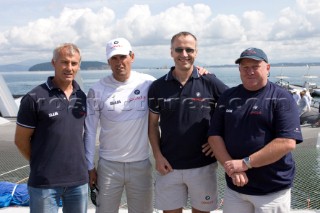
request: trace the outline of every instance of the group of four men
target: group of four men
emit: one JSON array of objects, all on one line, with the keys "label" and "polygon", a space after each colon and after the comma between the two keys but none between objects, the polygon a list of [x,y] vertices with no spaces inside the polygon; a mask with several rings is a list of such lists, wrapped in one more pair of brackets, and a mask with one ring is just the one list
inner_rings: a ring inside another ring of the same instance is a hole
[{"label": "group of four men", "polygon": [[[101,79],[88,92],[87,97],[73,79],[80,68],[81,56],[80,49],[73,44],[63,44],[54,50],[52,64],[55,70],[55,75],[26,94],[22,99],[17,119],[15,142],[19,150],[30,162],[30,175],[28,183],[31,212],[57,212],[62,198],[64,212],[86,212],[87,206],[88,186],[98,188],[97,212],[118,212],[122,193],[125,188],[129,213],[152,213],[154,207],[166,213],[181,213],[189,197],[193,213],[204,213],[217,209],[217,182],[216,173],[218,160],[226,172],[226,184],[223,211],[228,213],[239,212],[247,213],[260,212],[290,212],[290,193],[295,171],[294,162],[290,152],[302,139],[296,103],[288,92],[268,81],[270,67],[267,56],[261,49],[253,48],[245,49],[237,60],[242,84],[230,89],[214,75],[193,65],[198,53],[196,36],[188,32],[180,32],[172,37],[170,50],[174,65],[167,74],[157,80],[152,76],[136,72],[131,70],[135,55],[129,42],[123,38],[117,38],[109,41],[106,48],[107,58],[112,74]],[[149,144],[151,145],[155,162],[156,173],[153,178],[152,167],[149,157]],[[96,136],[99,129],[99,159],[97,167],[95,163]]]}]

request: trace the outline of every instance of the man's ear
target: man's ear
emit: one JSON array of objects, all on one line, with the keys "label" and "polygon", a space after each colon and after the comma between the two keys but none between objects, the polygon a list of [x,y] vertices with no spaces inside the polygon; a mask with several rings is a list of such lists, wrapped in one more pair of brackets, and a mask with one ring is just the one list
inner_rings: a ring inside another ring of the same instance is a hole
[{"label": "man's ear", "polygon": [[54,68],[55,66],[55,62],[52,58],[51,63],[51,64]]}]

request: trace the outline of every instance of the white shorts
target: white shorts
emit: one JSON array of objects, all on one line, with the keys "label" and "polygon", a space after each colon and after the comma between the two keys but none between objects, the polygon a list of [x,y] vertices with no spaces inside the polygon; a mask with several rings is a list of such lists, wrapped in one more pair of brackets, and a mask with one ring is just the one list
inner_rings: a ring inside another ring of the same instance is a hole
[{"label": "white shorts", "polygon": [[217,179],[216,172],[218,166],[216,162],[212,164],[199,168],[180,170],[175,170],[165,175],[160,175],[158,172],[156,176],[155,187],[155,208],[162,210],[172,210],[187,206],[188,197],[190,197],[190,202],[192,207],[198,210],[205,211],[209,211],[217,209]]},{"label": "white shorts", "polygon": [[226,186],[224,195],[223,210],[224,213],[236,213],[234,212],[241,213],[286,213],[290,212],[291,204],[291,189],[287,189],[277,192],[265,195],[255,196],[257,195],[247,195],[239,193],[233,190]]},{"label": "white shorts", "polygon": [[151,161],[148,159],[142,161],[122,163],[124,162],[118,162],[108,161],[101,158],[99,160],[97,174],[98,174],[97,181],[97,186],[99,190],[97,194],[97,213],[118,213],[124,187],[126,192],[128,208],[128,211],[134,213],[153,213],[153,192],[152,169]]}]

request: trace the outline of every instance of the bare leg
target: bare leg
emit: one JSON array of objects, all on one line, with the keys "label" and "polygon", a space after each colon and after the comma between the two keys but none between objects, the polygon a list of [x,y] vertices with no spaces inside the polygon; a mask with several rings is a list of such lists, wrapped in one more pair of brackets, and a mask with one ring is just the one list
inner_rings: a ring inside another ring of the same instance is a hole
[{"label": "bare leg", "polygon": [[201,211],[194,208],[192,208],[192,213],[211,213],[208,211]]},{"label": "bare leg", "polygon": [[164,210],[163,213],[182,213],[182,208],[178,208],[180,209],[170,210]]}]

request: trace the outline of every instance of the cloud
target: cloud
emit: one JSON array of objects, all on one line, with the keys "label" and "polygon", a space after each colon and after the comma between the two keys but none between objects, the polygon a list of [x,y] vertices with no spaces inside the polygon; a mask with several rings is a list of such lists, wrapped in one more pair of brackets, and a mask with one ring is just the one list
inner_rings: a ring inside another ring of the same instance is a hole
[{"label": "cloud", "polygon": [[242,25],[241,27],[241,23],[239,18],[233,15],[218,15],[218,16],[212,19],[210,24],[209,24],[207,29],[209,30],[207,36],[208,36],[212,35],[212,39],[215,40],[221,44],[221,42],[226,43],[231,43],[242,40],[242,36],[244,33],[244,29]]},{"label": "cloud", "polygon": [[146,38],[153,34],[156,28],[157,27],[153,25],[153,18],[150,11],[149,6],[145,5],[135,5],[129,9],[124,18],[119,20],[114,23],[114,35],[125,37],[132,42],[136,42]]},{"label": "cloud", "polygon": [[241,23],[244,28],[244,29],[246,40],[260,40],[264,41],[267,40],[267,36],[270,30],[271,25],[266,18],[264,13],[260,11],[245,11],[242,17]]},{"label": "cloud", "polygon": [[[78,9],[64,8],[58,16],[39,19],[30,23],[26,26],[20,27],[15,27],[4,33],[3,39],[1,39],[0,47],[7,46],[13,47],[19,51],[23,49],[32,48],[42,51],[47,51],[54,48],[57,44],[65,42],[73,42],[89,52],[96,52],[95,48],[100,48],[101,58],[104,56],[102,49],[107,41],[115,37],[126,37],[132,42],[133,46],[169,46],[169,42],[173,34],[183,30],[188,30],[195,33],[203,31],[204,25],[211,14],[210,8],[206,5],[200,4],[189,6],[180,4],[175,7],[172,7],[158,14],[152,15],[148,5],[133,5],[127,12],[123,18],[119,19],[115,19],[115,12],[105,6],[98,11],[94,11],[89,8]],[[154,55],[141,52],[140,55],[144,54],[148,57]],[[95,56],[92,54],[88,53],[91,58]]]},{"label": "cloud", "polygon": [[316,30],[315,26],[303,15],[302,14],[298,14],[293,10],[291,8],[287,8],[283,10],[282,9],[281,15],[278,19],[274,24],[271,32],[269,36],[270,39],[278,40],[295,39],[303,38],[308,37]]},{"label": "cloud", "polygon": [[8,40],[7,39],[2,32],[1,34],[0,32],[0,44],[5,45],[9,44],[8,43]]},{"label": "cloud", "polygon": [[75,42],[82,50],[84,59],[105,61],[105,45],[108,40],[117,37],[126,37],[132,44],[137,57],[148,59],[170,59],[169,49],[171,36],[180,31],[189,31],[197,36],[199,43],[199,49],[198,62],[205,64],[219,64],[232,63],[242,50],[250,46],[260,47],[270,53],[270,58],[276,60],[295,60],[301,56],[300,51],[304,53],[306,47],[319,55],[319,31],[318,17],[320,17],[320,0],[296,0],[296,4],[291,5],[274,14],[275,19],[271,19],[266,10],[250,10],[244,11],[239,15],[222,13],[214,14],[211,5],[201,3],[195,4],[188,4],[182,3],[168,7],[158,12],[154,12],[150,6],[143,1],[144,4],[131,5],[121,16],[114,10],[106,6],[98,8],[97,3],[93,6],[82,7],[77,4],[65,6],[57,15],[41,18],[30,22],[24,26],[15,26],[4,32],[0,32],[0,61],[21,61],[29,59],[50,60],[53,48],[60,43],[67,42]]},{"label": "cloud", "polygon": [[318,22],[318,17],[320,17],[320,2],[316,0],[297,0],[295,7],[288,7],[281,10],[277,19],[272,24],[270,32],[269,31],[267,42],[271,45],[270,51],[273,55],[272,59],[277,62],[282,61],[282,62],[287,61],[302,62],[307,61],[311,62],[318,61],[320,56],[319,40],[320,30]]},{"label": "cloud", "polygon": [[316,0],[296,0],[297,4],[297,6],[301,9],[306,13],[311,15],[318,14],[320,13],[320,1]]}]

